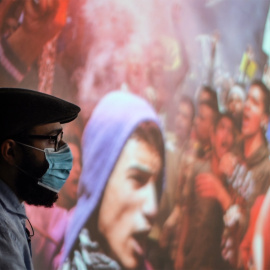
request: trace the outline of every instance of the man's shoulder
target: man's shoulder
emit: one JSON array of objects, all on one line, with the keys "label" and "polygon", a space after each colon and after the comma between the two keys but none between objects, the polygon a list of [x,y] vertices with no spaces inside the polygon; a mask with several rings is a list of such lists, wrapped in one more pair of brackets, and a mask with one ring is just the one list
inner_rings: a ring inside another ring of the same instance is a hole
[{"label": "man's shoulder", "polygon": [[8,231],[10,231],[17,227],[17,225],[18,221],[14,219],[13,214],[9,213],[9,211],[7,211],[0,203],[0,230],[3,229],[7,232]]},{"label": "man's shoulder", "polygon": [[0,239],[1,247],[2,249],[3,245],[10,245],[10,241],[12,241],[12,243],[17,243],[19,242],[18,237],[17,228],[17,224],[8,214],[3,208],[0,208],[0,235],[1,241]]},{"label": "man's shoulder", "polygon": [[18,223],[10,217],[2,207],[0,209],[0,269],[26,269],[25,261],[25,248],[27,244],[26,242],[26,238],[23,232],[18,231]]},{"label": "man's shoulder", "polygon": [[270,155],[269,150],[266,144],[265,144],[261,146],[245,161],[250,169],[259,168],[270,172],[270,158],[269,160]]},{"label": "man's shoulder", "polygon": [[0,226],[5,225],[7,226],[8,225],[7,221],[8,222],[10,218],[10,214],[2,204],[0,201]]},{"label": "man's shoulder", "polygon": [[249,166],[248,170],[252,171],[253,175],[256,175],[256,178],[264,178],[262,179],[269,178],[269,183],[270,181],[270,161],[269,156],[264,156],[260,161],[254,164],[252,165],[254,166]]}]

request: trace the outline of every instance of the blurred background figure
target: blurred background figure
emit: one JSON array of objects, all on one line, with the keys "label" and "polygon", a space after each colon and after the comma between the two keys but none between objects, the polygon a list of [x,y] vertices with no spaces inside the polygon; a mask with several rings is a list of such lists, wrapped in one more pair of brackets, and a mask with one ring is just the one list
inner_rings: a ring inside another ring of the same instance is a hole
[{"label": "blurred background figure", "polygon": [[236,133],[234,120],[230,114],[222,114],[217,116],[211,135],[211,154],[208,159],[201,160],[193,164],[192,176],[186,181],[185,186],[181,187],[186,191],[181,193],[182,197],[182,203],[178,205],[183,209],[182,225],[179,232],[179,243],[175,263],[175,269],[229,269],[222,257],[222,252],[221,245],[224,226],[223,221],[223,208],[230,204],[230,197],[228,196],[228,201],[225,202],[225,206],[221,205],[219,201],[211,198],[206,198],[200,195],[197,191],[201,186],[205,186],[210,181],[211,185],[220,184],[226,187],[226,180],[221,163],[224,156],[233,150]]},{"label": "blurred background figure", "polygon": [[[13,1],[2,0],[0,3],[1,16],[0,23],[1,36],[0,49],[0,73],[1,85],[6,87],[13,86],[18,86],[19,83],[22,82],[34,63],[42,52],[45,44],[57,36],[62,29],[66,22],[67,0],[61,1],[54,1],[50,2],[46,0],[34,1],[25,1],[11,0]],[[29,86],[25,88],[34,89]]]},{"label": "blurred background figure", "polygon": [[197,104],[199,104],[204,101],[210,101],[216,108],[218,111],[218,103],[217,94],[215,90],[209,86],[207,85],[201,85],[197,91],[197,96],[196,101],[197,99]]},{"label": "blurred background figure", "polygon": [[269,232],[270,220],[270,188],[269,188],[265,197],[262,198],[262,200],[259,212],[258,219],[256,220],[256,224],[254,233],[253,238],[252,249],[253,259],[256,270],[265,270],[270,269],[270,260],[269,256],[270,248],[270,236]]},{"label": "blurred background figure", "polygon": [[[255,231],[256,225],[258,222],[258,217],[260,213],[262,205],[264,201],[265,195],[259,195],[252,206],[250,212],[249,222],[247,230],[241,243],[239,251],[241,258],[242,264],[244,265],[244,269],[248,269],[252,266],[253,268],[255,264],[255,262],[259,263],[259,269],[263,269],[265,268],[261,268],[264,255],[262,242],[264,242],[267,237],[266,237],[262,240],[260,234],[259,238],[255,239]],[[256,244],[256,252],[255,249],[253,254],[253,248],[255,242]]]},{"label": "blurred background figure", "polygon": [[[174,121],[174,127],[173,131],[167,131],[166,136],[166,184],[162,194],[157,221],[151,233],[152,245],[150,252],[150,256],[155,268],[160,267],[164,269],[169,269],[173,266],[172,262],[175,254],[175,232],[179,216],[180,213],[174,213],[175,217],[167,227],[167,232],[163,232],[163,226],[165,221],[173,210],[179,195],[178,189],[179,185],[179,179],[181,174],[183,175],[190,160],[188,160],[188,156],[190,149],[190,136],[195,114],[195,108],[192,99],[187,96],[181,96],[179,101],[176,101]],[[161,241],[161,250],[159,247],[159,241]],[[164,240],[159,240],[161,236]]]},{"label": "blurred background figure", "polygon": [[6,38],[10,36],[19,26],[20,24],[19,20],[23,9],[23,1],[18,2],[20,1],[13,0],[9,1],[10,0],[1,0],[0,3],[0,30],[1,36],[5,37]]},{"label": "blurred background figure", "polygon": [[175,118],[175,124],[176,146],[179,148],[184,148],[185,145],[187,145],[190,138],[193,122],[195,115],[195,108],[192,99],[187,96],[181,96],[179,103],[178,102]]},{"label": "blurred background figure", "polygon": [[12,17],[8,17],[7,19],[6,17],[5,24],[3,26],[2,32],[3,30],[3,36],[6,37],[10,36],[13,32],[14,33],[19,26],[19,25],[18,21],[14,18]]},{"label": "blurred background figure", "polygon": [[196,92],[196,100],[195,102],[196,114],[192,131],[191,136],[193,146],[196,151],[196,155],[201,158],[208,154],[210,150],[210,134],[212,130],[214,122],[219,111],[217,95],[216,91],[211,87],[207,85],[201,85]]},{"label": "blurred background figure", "polygon": [[238,84],[237,83],[233,85],[229,92],[227,100],[227,111],[231,113],[235,119],[239,131],[241,131],[242,123],[243,112],[244,104],[246,97],[246,95],[244,85]]},{"label": "blurred background figure", "polygon": [[197,112],[195,117],[193,129],[192,136],[193,143],[196,150],[196,156],[203,159],[208,157],[211,149],[211,141],[210,136],[213,129],[214,123],[218,115],[218,108],[216,103],[209,101],[204,100],[199,103],[197,107]]},{"label": "blurred background figure", "polygon": [[216,93],[210,88],[206,86],[201,94],[201,100],[198,106],[197,114],[195,117],[195,108],[192,100],[186,96],[181,97],[177,107],[175,122],[175,134],[167,133],[166,154],[166,164],[168,169],[166,172],[166,184],[159,210],[159,238],[159,242],[161,249],[156,251],[159,254],[152,255],[156,260],[156,267],[163,265],[164,269],[171,269],[177,256],[176,251],[179,244],[179,226],[181,226],[183,212],[182,205],[186,192],[185,187],[190,178],[193,173],[194,165],[201,160],[208,160],[211,152],[211,133],[216,119],[218,115],[218,110]]}]

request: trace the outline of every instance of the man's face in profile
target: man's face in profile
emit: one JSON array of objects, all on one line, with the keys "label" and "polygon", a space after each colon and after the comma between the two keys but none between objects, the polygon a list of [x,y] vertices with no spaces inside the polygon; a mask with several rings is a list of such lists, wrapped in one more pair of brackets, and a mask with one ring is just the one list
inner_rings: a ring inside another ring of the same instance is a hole
[{"label": "man's face in profile", "polygon": [[[57,193],[43,187],[38,184],[38,178],[42,177],[46,171],[48,167],[48,163],[46,160],[44,152],[24,146],[18,144],[18,147],[20,147],[22,154],[20,162],[17,164],[24,172],[18,170],[18,174],[16,178],[15,185],[18,197],[30,205],[42,206],[51,207],[58,197]],[[53,136],[57,134],[62,131],[62,125],[58,122],[54,123],[40,125],[36,126],[31,130],[30,129],[29,135],[36,135]],[[39,149],[52,148],[54,147],[54,141],[47,139],[33,139],[30,145]],[[65,144],[61,139],[60,144]]]},{"label": "man's face in profile", "polygon": [[222,117],[217,125],[213,135],[212,136],[212,143],[214,151],[216,155],[220,160],[224,154],[230,151],[233,145],[234,141],[234,128],[232,120],[227,117]]},{"label": "man's face in profile", "polygon": [[228,103],[228,111],[230,111],[232,115],[236,116],[242,113],[244,105],[244,101],[242,99],[238,94],[234,93],[230,96]]},{"label": "man's face in profile", "polygon": [[157,191],[156,187],[161,168],[161,158],[156,149],[142,140],[134,138],[130,138],[127,142],[120,156],[108,181],[101,204],[98,221],[98,227],[100,232],[106,240],[108,244],[110,252],[108,255],[115,259],[126,269],[133,269],[138,268],[145,255],[146,240],[152,226],[153,220],[157,213]]},{"label": "man's face in profile", "polygon": [[213,120],[214,114],[211,108],[204,104],[200,104],[202,105],[199,105],[198,113],[195,120],[195,127],[196,135],[199,141],[204,142],[208,141],[210,139],[210,135],[213,127]]},{"label": "man's face in profile", "polygon": [[179,104],[177,113],[175,121],[176,131],[178,137],[184,140],[188,139],[192,125],[192,119],[193,111],[191,105],[186,102],[180,102]]},{"label": "man's face in profile", "polygon": [[198,103],[206,101],[211,101],[211,95],[206,90],[202,89],[201,89],[198,99]]},{"label": "man's face in profile", "polygon": [[245,104],[243,114],[242,131],[242,135],[243,133],[244,137],[248,137],[252,136],[261,130],[261,126],[264,124],[267,124],[268,120],[267,116],[264,112],[264,105],[263,100],[264,96],[260,87],[256,85],[252,85],[249,90],[247,98]]}]

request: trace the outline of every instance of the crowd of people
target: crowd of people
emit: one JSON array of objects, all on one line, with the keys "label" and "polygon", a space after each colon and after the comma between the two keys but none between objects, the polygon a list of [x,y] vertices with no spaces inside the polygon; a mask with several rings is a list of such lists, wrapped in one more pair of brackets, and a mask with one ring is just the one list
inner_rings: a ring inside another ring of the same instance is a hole
[{"label": "crowd of people", "polygon": [[[167,269],[249,269],[253,264],[252,241],[255,228],[256,216],[251,214],[259,198],[267,192],[269,185],[269,157],[268,142],[265,135],[268,126],[269,108],[269,91],[261,81],[255,81],[246,89],[234,90],[239,85],[233,86],[228,96],[228,106],[226,112],[219,112],[215,95],[205,94],[210,91],[209,87],[201,89],[198,99],[197,111],[193,124],[187,125],[186,132],[190,134],[185,141],[182,137],[180,143],[175,139],[174,147],[167,147],[168,157],[167,162],[169,163],[173,154],[173,160],[179,160],[179,165],[174,168],[179,174],[172,175],[171,170],[167,171],[166,186],[160,206],[160,219],[158,223],[159,237],[156,238],[162,248],[156,252],[163,253],[163,249],[170,249],[164,261]],[[187,104],[185,113],[187,124],[192,120],[194,107],[191,100]],[[232,106],[234,99],[238,106]],[[176,120],[182,114],[180,110]],[[185,142],[185,148],[181,145]],[[174,192],[175,196],[169,196]],[[180,100],[179,105],[184,101]],[[158,261],[157,265],[162,262]]]},{"label": "crowd of people", "polygon": [[[182,45],[175,36],[166,35],[159,41],[153,36],[153,42],[144,47],[148,58],[144,60],[142,48],[145,44],[138,42],[133,33],[128,44],[124,36],[117,36],[117,40],[110,41],[113,35],[108,24],[101,25],[99,37],[97,27],[92,25],[92,36],[83,39],[81,25],[85,31],[87,22],[77,18],[78,7],[84,6],[85,1],[58,1],[18,1],[0,0],[0,87],[28,88],[57,96],[78,104],[83,109],[75,121],[64,126],[65,130],[61,133],[73,156],[73,167],[61,190],[57,189],[58,199],[51,208],[36,205],[33,201],[24,199],[29,231],[33,231],[32,244],[33,269],[131,269],[137,270],[224,269],[268,269],[270,265],[269,257],[270,243],[267,227],[269,223],[270,163],[268,130],[270,110],[270,91],[260,76],[249,81],[232,79],[228,85],[222,87],[212,79],[206,84],[199,83],[196,88],[185,91],[189,84],[183,83],[187,70],[186,59],[179,52]],[[132,31],[130,24],[122,26],[117,19],[106,15],[111,11],[123,12],[110,3],[101,13],[103,3],[92,8],[102,20],[106,17],[117,26],[116,32]],[[91,43],[93,47],[87,54],[84,43]],[[126,22],[133,12],[122,15]],[[5,233],[0,219],[0,236]],[[24,268],[32,269],[31,264],[28,260]],[[23,163],[28,172],[32,169]],[[87,3],[87,12],[92,4]],[[78,24],[69,24],[67,19]],[[169,58],[165,52],[171,50]],[[110,53],[103,53],[110,48]],[[125,56],[128,63],[123,63]]]}]

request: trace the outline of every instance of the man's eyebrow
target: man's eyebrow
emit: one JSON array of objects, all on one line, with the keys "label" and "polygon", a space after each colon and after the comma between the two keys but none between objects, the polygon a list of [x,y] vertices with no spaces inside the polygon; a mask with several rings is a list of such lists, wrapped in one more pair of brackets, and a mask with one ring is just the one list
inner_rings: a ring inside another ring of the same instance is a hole
[{"label": "man's eyebrow", "polygon": [[141,163],[133,162],[128,166],[129,171],[130,170],[138,170],[142,171],[146,173],[153,174],[154,172],[149,168],[150,167]]},{"label": "man's eyebrow", "polygon": [[58,128],[60,129],[55,129],[50,131],[47,133],[45,134],[48,135],[56,134],[54,135],[58,134],[63,131],[63,128]]}]

